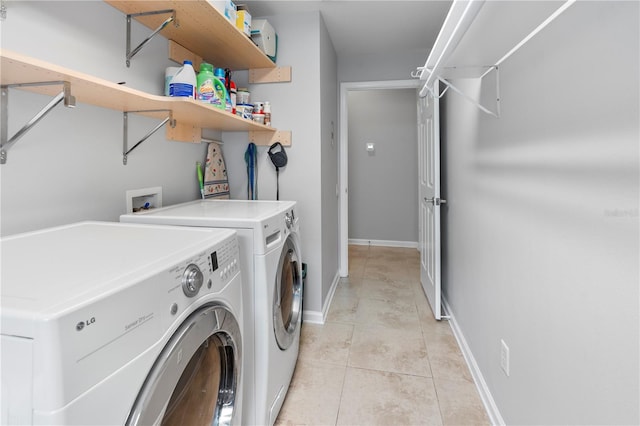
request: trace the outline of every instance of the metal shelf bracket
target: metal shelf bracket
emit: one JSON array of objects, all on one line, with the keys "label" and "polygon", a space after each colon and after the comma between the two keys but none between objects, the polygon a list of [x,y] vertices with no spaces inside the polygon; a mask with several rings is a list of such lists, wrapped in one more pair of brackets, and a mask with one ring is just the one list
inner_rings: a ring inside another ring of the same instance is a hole
[{"label": "metal shelf bracket", "polygon": [[[63,101],[66,107],[75,107],[75,98],[71,93],[71,86],[70,82],[62,81],[51,81],[48,82],[21,83],[4,85],[0,86],[0,100],[1,104],[0,109],[0,121],[1,125],[0,136],[0,164],[5,164],[7,160],[7,153],[9,149],[37,123],[55,107]],[[50,85],[63,85],[62,91],[57,95],[20,129],[12,137],[8,138],[8,108],[9,88],[22,87],[34,87],[47,86]]]},{"label": "metal shelf bracket", "polygon": [[501,113],[500,104],[500,90],[499,67],[496,65],[488,67],[489,68],[483,75],[479,77],[481,81],[485,76],[494,71],[496,92],[495,97],[496,101],[495,112],[484,106],[474,99],[461,91],[461,90],[445,79],[441,77],[436,78],[446,86],[439,96],[440,99],[445,94],[448,89],[450,89],[460,95],[483,112],[496,118],[500,118]]},{"label": "metal shelf bracket", "polygon": [[[176,121],[172,117],[172,112],[169,110],[139,110],[137,111],[133,111],[123,112],[123,165],[127,165],[127,161],[128,155],[142,143],[146,140],[161,128],[168,122],[171,127],[175,127]],[[146,112],[169,112],[169,116],[166,118],[130,148],[128,148],[128,113],[144,113]]]},{"label": "metal shelf bracket", "polygon": [[[177,23],[175,10],[169,9],[165,10],[144,12],[126,15],[126,58],[126,66],[130,68],[130,61],[152,38],[170,23],[173,22],[177,28],[179,25],[178,21]],[[171,14],[171,16],[167,19],[143,41],[135,48],[131,50],[131,26],[132,18],[140,16],[156,15],[159,14]]]}]

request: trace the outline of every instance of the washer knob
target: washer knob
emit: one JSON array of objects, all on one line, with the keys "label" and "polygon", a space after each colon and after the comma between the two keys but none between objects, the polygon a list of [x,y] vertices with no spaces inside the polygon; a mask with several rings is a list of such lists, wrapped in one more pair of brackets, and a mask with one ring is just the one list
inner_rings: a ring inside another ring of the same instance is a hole
[{"label": "washer knob", "polygon": [[198,266],[194,264],[189,264],[185,270],[182,277],[182,285],[184,293],[188,297],[194,297],[198,292],[202,286],[204,277]]}]

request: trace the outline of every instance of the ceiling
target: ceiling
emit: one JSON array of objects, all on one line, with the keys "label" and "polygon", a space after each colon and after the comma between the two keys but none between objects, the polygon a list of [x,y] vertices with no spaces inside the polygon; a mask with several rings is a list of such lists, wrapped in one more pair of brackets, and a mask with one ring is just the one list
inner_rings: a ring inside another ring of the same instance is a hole
[{"label": "ceiling", "polygon": [[400,50],[411,51],[420,50],[429,51],[434,43],[451,4],[452,0],[417,0],[407,1],[385,0],[291,0],[287,1],[253,0],[245,1],[237,0],[236,3],[247,5],[253,17],[320,11],[338,57],[396,51]]}]

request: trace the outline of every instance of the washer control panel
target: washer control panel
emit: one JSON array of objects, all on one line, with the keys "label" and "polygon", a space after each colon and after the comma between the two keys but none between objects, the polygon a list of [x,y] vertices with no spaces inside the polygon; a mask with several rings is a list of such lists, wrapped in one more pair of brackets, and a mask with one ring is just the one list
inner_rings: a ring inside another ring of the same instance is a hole
[{"label": "washer control panel", "polygon": [[[170,273],[174,276],[175,284],[169,289],[169,293],[176,296],[181,293],[189,299],[196,298],[205,294],[219,292],[231,281],[240,270],[239,259],[239,249],[237,239],[235,235],[224,240],[206,252],[202,252],[171,269]],[[173,308],[171,311],[172,315],[176,314],[180,309]],[[176,301],[180,306],[185,304]]]}]

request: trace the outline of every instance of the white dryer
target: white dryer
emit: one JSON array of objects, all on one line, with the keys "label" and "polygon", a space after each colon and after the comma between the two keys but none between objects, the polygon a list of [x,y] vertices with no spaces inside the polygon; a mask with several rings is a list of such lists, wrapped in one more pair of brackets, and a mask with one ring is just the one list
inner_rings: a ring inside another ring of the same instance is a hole
[{"label": "white dryer", "polygon": [[179,424],[178,419],[184,424],[242,424],[242,284],[237,237],[234,231],[94,222],[73,224],[1,239],[2,281],[1,295],[2,391],[1,424],[82,424]]},{"label": "white dryer", "polygon": [[300,249],[298,219],[296,202],[288,201],[202,200],[195,201],[134,214],[122,215],[120,221],[127,222],[235,229],[238,233],[241,253],[241,269],[244,277],[245,303],[245,331],[246,362],[244,366],[245,387],[243,419],[246,425],[273,425],[286,395],[298,357],[302,301],[302,265]]}]

